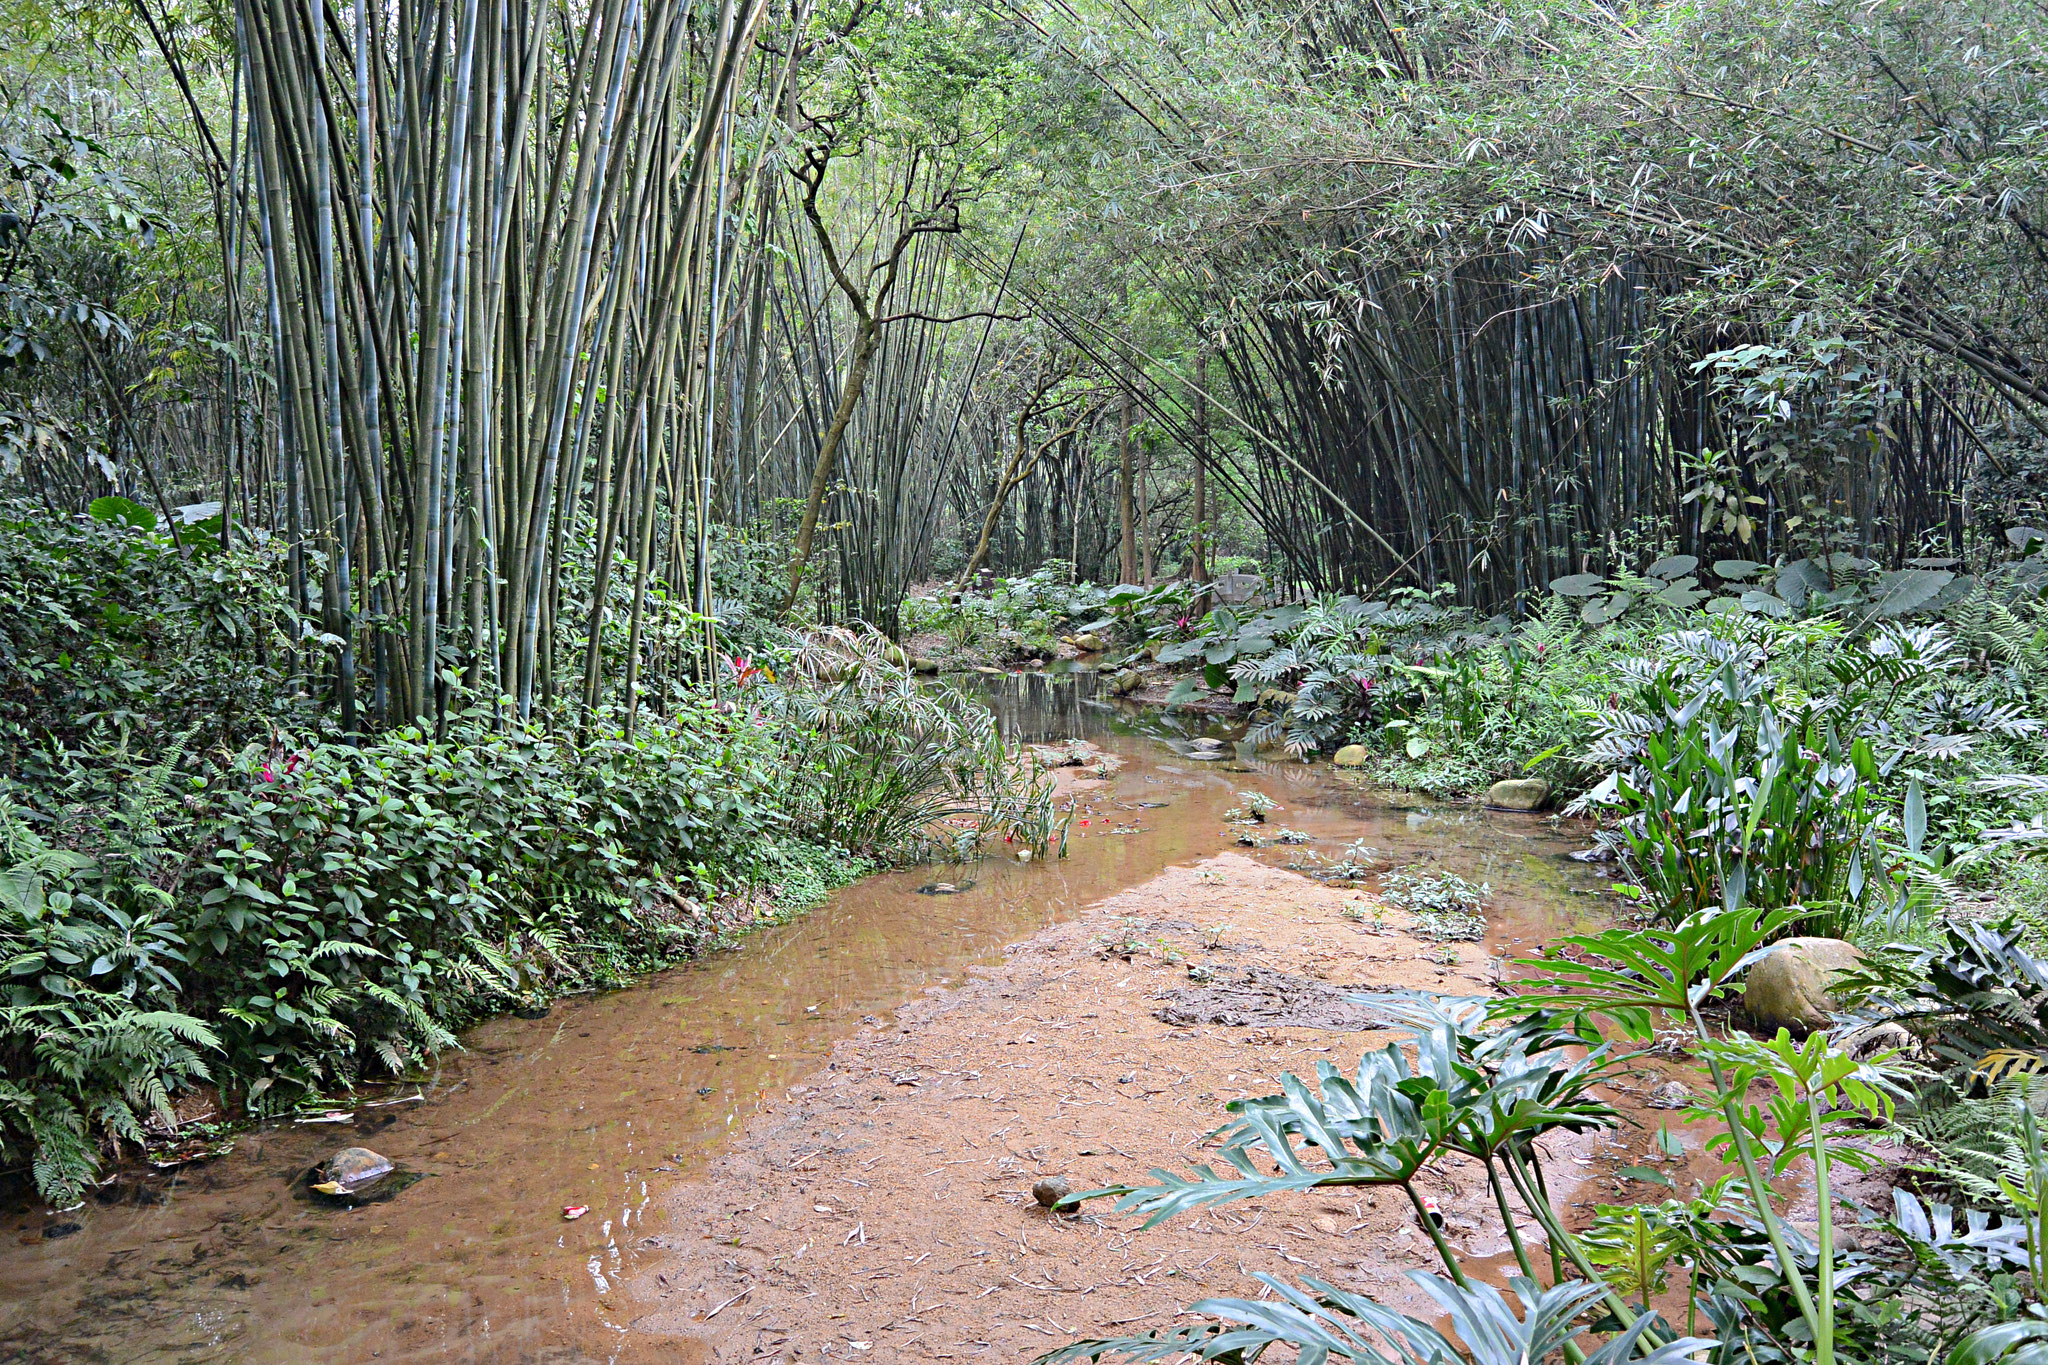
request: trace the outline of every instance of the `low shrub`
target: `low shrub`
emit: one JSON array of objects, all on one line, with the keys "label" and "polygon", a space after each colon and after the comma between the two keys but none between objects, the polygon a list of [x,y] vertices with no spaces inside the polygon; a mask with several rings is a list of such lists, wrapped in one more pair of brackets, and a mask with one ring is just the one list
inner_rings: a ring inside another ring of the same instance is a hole
[{"label": "low shrub", "polygon": [[921,691],[877,637],[836,634],[786,660],[780,680],[743,686],[726,701],[691,691],[627,729],[601,714],[587,732],[505,724],[492,706],[454,714],[440,735],[411,726],[353,744],[280,731],[196,765],[178,744],[152,768],[95,785],[75,754],[59,789],[92,796],[37,813],[0,804],[0,944],[6,966],[0,1017],[0,1160],[32,1155],[38,1184],[53,1202],[72,1202],[108,1144],[140,1143],[167,1120],[174,1090],[211,1077],[249,1112],[280,1112],[373,1075],[406,1073],[480,1015],[626,979],[700,950],[740,921],[810,904],[880,860],[952,849],[936,822],[972,814],[955,832],[967,840],[1047,824],[1050,788],[1013,764],[986,711],[954,693]]}]

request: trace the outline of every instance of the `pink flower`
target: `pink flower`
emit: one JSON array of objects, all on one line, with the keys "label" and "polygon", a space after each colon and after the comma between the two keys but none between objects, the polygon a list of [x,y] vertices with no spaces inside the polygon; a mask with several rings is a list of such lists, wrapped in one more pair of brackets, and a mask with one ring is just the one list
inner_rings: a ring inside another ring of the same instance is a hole
[{"label": "pink flower", "polygon": [[261,774],[264,781],[273,783],[277,780],[268,764],[263,767]]}]

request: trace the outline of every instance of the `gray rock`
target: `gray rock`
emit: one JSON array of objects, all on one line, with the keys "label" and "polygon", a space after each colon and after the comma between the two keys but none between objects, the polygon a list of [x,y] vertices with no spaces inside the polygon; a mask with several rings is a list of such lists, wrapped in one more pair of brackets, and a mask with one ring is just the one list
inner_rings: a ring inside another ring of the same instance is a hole
[{"label": "gray rock", "polygon": [[348,1196],[364,1192],[391,1174],[395,1167],[389,1159],[370,1149],[359,1147],[348,1147],[335,1152],[323,1165],[324,1180],[313,1185],[314,1190],[333,1196]]},{"label": "gray rock", "polygon": [[1917,1040],[1904,1026],[1895,1022],[1883,1022],[1875,1025],[1852,1036],[1845,1041],[1846,1051],[1859,1061],[1867,1061],[1885,1053],[1900,1053],[1910,1058],[1917,1050]]},{"label": "gray rock", "polygon": [[1050,1210],[1054,1208],[1071,1193],[1071,1187],[1068,1181],[1061,1177],[1052,1177],[1035,1182],[1032,1188],[1033,1197],[1040,1206]]},{"label": "gray rock", "polygon": [[1338,749],[1333,759],[1335,765],[1341,767],[1364,767],[1370,758],[1366,746],[1354,744],[1344,746]]},{"label": "gray rock", "polygon": [[1672,1080],[1653,1088],[1646,1101],[1648,1107],[1665,1110],[1674,1110],[1686,1107],[1692,1100],[1692,1092],[1683,1082]]},{"label": "gray rock", "polygon": [[1745,1008],[1754,1021],[1770,1031],[1781,1028],[1802,1032],[1827,1026],[1836,1003],[1830,993],[1835,976],[1861,962],[1863,954],[1854,946],[1837,938],[1797,937],[1782,940],[1749,969],[1745,986]]},{"label": "gray rock", "polygon": [[1538,778],[1500,780],[1489,787],[1485,797],[1485,805],[1499,809],[1530,812],[1541,810],[1548,802],[1551,794],[1551,786],[1546,780]]}]

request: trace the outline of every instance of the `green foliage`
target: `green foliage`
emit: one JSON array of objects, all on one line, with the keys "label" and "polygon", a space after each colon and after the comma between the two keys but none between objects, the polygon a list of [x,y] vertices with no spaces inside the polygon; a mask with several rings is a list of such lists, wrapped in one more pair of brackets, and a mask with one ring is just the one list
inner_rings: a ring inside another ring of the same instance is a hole
[{"label": "green foliage", "polygon": [[[1675,927],[1579,936],[1531,966],[1540,974],[1518,997],[1497,1002],[1373,1001],[1417,1026],[1409,1045],[1366,1056],[1354,1081],[1323,1063],[1316,1087],[1283,1075],[1281,1094],[1230,1104],[1237,1121],[1219,1132],[1230,1171],[1153,1172],[1154,1182],[1073,1196],[1120,1195],[1119,1210],[1163,1217],[1216,1204],[1331,1185],[1394,1185],[1407,1191],[1451,1278],[1433,1290],[1472,1360],[1538,1360],[1563,1351],[1562,1339],[1512,1331],[1491,1290],[1469,1281],[1456,1251],[1435,1231],[1413,1182],[1453,1151],[1481,1164],[1522,1273],[1535,1276],[1503,1188],[1510,1183],[1550,1239],[1558,1282],[1568,1261],[1578,1272],[1568,1318],[1600,1302],[1608,1312],[1593,1329],[1611,1334],[1588,1359],[1686,1352],[1716,1364],[1851,1359],[1926,1361],[2020,1306],[2012,1267],[2026,1265],[2039,1238],[2034,1223],[1928,1205],[1900,1190],[1892,1218],[1869,1217],[1890,1236],[1874,1250],[1846,1250],[1837,1229],[1849,1206],[1829,1184],[1835,1170],[1871,1161],[1862,1139],[1889,1115],[1895,1078],[1816,1033],[1803,1042],[1709,1033],[1698,1007],[1733,983],[1788,914],[1729,909]],[[1688,1198],[1640,1208],[1602,1208],[1584,1233],[1567,1230],[1542,1175],[1537,1135],[1614,1122],[1592,1090],[1621,1061],[1606,1041],[1582,1052],[1598,1016],[1646,1036],[1651,1010],[1682,1012],[1699,1032],[1714,1091],[1690,1116],[1742,1170]],[[1159,1359],[1187,1350],[1200,1359],[1242,1359],[1272,1343],[1295,1343],[1306,1357],[1387,1361],[1451,1358],[1453,1352],[1405,1354],[1415,1336],[1392,1309],[1313,1281],[1302,1290],[1263,1278],[1278,1300],[1205,1299],[1193,1311],[1221,1321],[1070,1346],[1042,1360]],[[1769,1181],[1800,1164],[1812,1169],[1818,1224],[1811,1236],[1788,1223]],[[1647,1308],[1683,1268],[1690,1323],[1711,1323],[1714,1341],[1679,1335]],[[2042,1179],[2030,1174],[2016,1204],[2033,1210]],[[1540,1312],[1532,1283],[1522,1295],[1531,1320]],[[2012,1342],[1981,1337],[1987,1360]]]},{"label": "green foliage", "polygon": [[[1079,1342],[1039,1356],[1034,1365],[1116,1359],[1141,1362],[1191,1357],[1199,1362],[1251,1360],[1276,1343],[1299,1347],[1304,1360],[1339,1360],[1381,1365],[1433,1365],[1466,1358],[1474,1365],[1532,1365],[1565,1355],[1603,1292],[1598,1284],[1572,1283],[1547,1287],[1530,1278],[1512,1277],[1509,1284],[1521,1310],[1490,1284],[1453,1282],[1422,1271],[1408,1275],[1443,1311],[1463,1349],[1433,1324],[1318,1280],[1304,1279],[1300,1288],[1266,1275],[1254,1276],[1275,1299],[1212,1298],[1195,1303],[1191,1310],[1237,1326],[1202,1324],[1160,1334]],[[1713,1342],[1688,1337],[1653,1345],[1643,1337],[1658,1325],[1654,1315],[1647,1315],[1584,1357],[1583,1365],[1623,1365],[1638,1359],[1649,1365],[1677,1365]]]},{"label": "green foliage", "polygon": [[118,815],[94,831],[102,846],[97,856],[49,845],[4,796],[0,796],[0,1024],[0,1160],[32,1155],[35,1181],[43,1196],[59,1207],[75,1204],[96,1170],[103,1141],[143,1143],[145,1122],[169,1120],[173,1087],[210,1077],[206,1055],[220,1046],[206,1024],[179,1009],[189,954],[187,940],[177,931],[174,899],[155,881],[168,875],[157,805],[175,758],[125,797]]},{"label": "green foliage", "polygon": [[1381,894],[1393,904],[1417,916],[1416,933],[1421,937],[1443,941],[1453,940],[1478,941],[1485,935],[1484,909],[1493,892],[1488,884],[1475,884],[1450,872],[1418,872],[1402,870],[1386,874],[1381,881]]},{"label": "green foliage", "polygon": [[1604,715],[1592,756],[1616,767],[1586,803],[1620,817],[1607,838],[1622,851],[1637,892],[1664,921],[1682,920],[1711,905],[1744,903],[1766,910],[1855,906],[1872,883],[1866,869],[1875,865],[1873,786],[1881,774],[1866,738],[1845,744],[1818,703],[1784,714],[1771,700],[1772,682],[1755,653],[1704,631],[1664,636],[1666,664],[1637,685],[1633,709]]},{"label": "green foliage", "polygon": [[[281,696],[299,657],[293,616],[283,608],[281,557],[261,549],[191,554],[124,513],[68,519],[13,505],[0,523],[0,738],[12,761],[0,790],[0,1155],[31,1157],[46,1195],[70,1203],[111,1143],[135,1144],[168,1119],[175,1090],[210,1078],[249,1113],[279,1112],[372,1075],[407,1073],[479,1015],[625,979],[698,950],[738,924],[809,905],[880,860],[956,849],[956,836],[1020,835],[1041,852],[1062,833],[1044,785],[1013,764],[987,710],[953,693],[924,692],[878,637],[842,634],[805,643],[771,683],[767,667],[734,668],[726,701],[706,689],[677,688],[633,723],[601,710],[581,733],[561,723],[518,725],[488,702],[452,710],[438,732],[413,727],[341,740]],[[937,823],[972,814],[966,831]]]},{"label": "green foliage", "polygon": [[[676,958],[714,934],[704,906],[778,822],[770,791],[777,777],[768,735],[705,702],[624,732],[604,729],[579,747],[536,728],[497,730],[486,712],[459,716],[439,739],[407,728],[368,745],[294,744],[282,737],[238,755],[203,831],[212,851],[208,881],[186,932],[203,951],[193,980],[219,1012],[233,1072],[262,1079],[256,1099],[288,1106],[295,1094],[349,1081],[367,1067],[400,1073],[452,1039],[452,1029],[488,1008]],[[567,941],[572,951],[542,969],[535,947]]]},{"label": "green foliage", "polygon": [[1098,615],[1109,594],[1093,584],[1073,584],[1071,569],[1064,561],[1052,560],[1025,577],[997,580],[987,594],[968,587],[954,597],[951,593],[905,598],[899,618],[905,634],[939,633],[964,654],[1004,661],[1049,657],[1056,653],[1060,634],[1073,632],[1078,621]]},{"label": "green foliage", "polygon": [[1051,780],[1016,767],[989,711],[947,686],[922,684],[896,660],[895,648],[876,632],[839,629],[813,632],[795,651],[781,683],[758,682],[746,696],[777,729],[780,766],[798,780],[783,794],[797,822],[827,841],[887,858],[915,858],[952,850],[940,833],[941,822],[972,814],[975,824],[952,835],[971,846],[982,834],[1028,835],[1027,846],[1043,854],[1052,835]]},{"label": "green foliage", "polygon": [[305,715],[286,687],[285,672],[298,629],[283,588],[279,555],[259,545],[201,558],[187,558],[165,537],[136,528],[126,519],[68,518],[25,503],[0,503],[0,769],[38,786],[29,799],[45,799],[65,767],[65,751],[87,749],[125,765],[195,726],[199,742],[234,742],[269,720],[289,721]]}]

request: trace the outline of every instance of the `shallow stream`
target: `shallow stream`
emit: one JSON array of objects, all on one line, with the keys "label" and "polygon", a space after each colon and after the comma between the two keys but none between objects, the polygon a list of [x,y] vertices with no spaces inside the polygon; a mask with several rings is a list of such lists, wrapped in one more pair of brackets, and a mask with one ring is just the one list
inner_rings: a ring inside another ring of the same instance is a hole
[{"label": "shallow stream", "polygon": [[[1167,867],[1228,848],[1236,834],[1221,818],[1242,791],[1261,790],[1281,805],[1268,826],[1302,830],[1329,856],[1360,840],[1397,863],[1427,861],[1494,888],[1488,941],[1457,950],[1509,956],[1603,914],[1596,899],[1608,878],[1565,857],[1585,836],[1569,823],[1391,798],[1323,765],[1188,757],[1197,730],[1093,698],[1091,675],[1023,675],[990,681],[990,698],[1007,733],[1026,742],[1088,738],[1126,762],[1060,861],[910,869],[871,876],[795,922],[754,932],[736,947],[616,992],[561,1001],[542,1019],[499,1018],[476,1029],[420,1085],[385,1091],[341,1122],[274,1126],[242,1136],[230,1154],[166,1177],[118,1182],[113,1199],[56,1216],[19,1194],[0,1215],[0,1362],[625,1361],[690,1359],[628,1332],[614,1285],[641,1272],[640,1241],[665,1229],[663,1194],[827,1057],[835,1039],[884,1023],[896,1005],[959,981],[968,966],[999,959],[1002,947]],[[424,1176],[387,1202],[348,1211],[313,1201],[294,1185],[308,1167],[350,1144],[370,1146]],[[959,895],[917,894],[928,883],[971,881]],[[1255,855],[1284,864],[1303,850],[1271,846]],[[591,1212],[569,1223],[562,1209],[578,1204]]]}]

